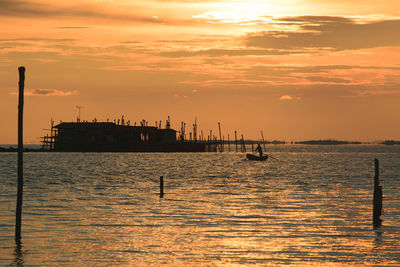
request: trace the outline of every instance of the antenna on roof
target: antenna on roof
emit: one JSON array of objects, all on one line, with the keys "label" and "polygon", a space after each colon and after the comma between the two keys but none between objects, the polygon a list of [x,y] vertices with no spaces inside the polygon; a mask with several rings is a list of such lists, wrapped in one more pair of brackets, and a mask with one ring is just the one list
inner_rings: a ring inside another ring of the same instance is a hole
[{"label": "antenna on roof", "polygon": [[77,122],[80,122],[81,114],[81,109],[84,107],[82,106],[77,105],[76,108],[78,109],[78,113]]}]

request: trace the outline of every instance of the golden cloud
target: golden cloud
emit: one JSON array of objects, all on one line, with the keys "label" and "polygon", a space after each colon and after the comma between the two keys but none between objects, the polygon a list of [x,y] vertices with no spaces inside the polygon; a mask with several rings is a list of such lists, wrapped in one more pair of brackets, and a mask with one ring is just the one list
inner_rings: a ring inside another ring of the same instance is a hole
[{"label": "golden cloud", "polygon": [[[27,96],[69,96],[77,94],[78,92],[74,90],[75,91],[65,91],[54,89],[34,89],[36,90],[26,91],[25,90],[24,95]],[[19,93],[15,92],[12,92],[11,95],[16,95]]]}]

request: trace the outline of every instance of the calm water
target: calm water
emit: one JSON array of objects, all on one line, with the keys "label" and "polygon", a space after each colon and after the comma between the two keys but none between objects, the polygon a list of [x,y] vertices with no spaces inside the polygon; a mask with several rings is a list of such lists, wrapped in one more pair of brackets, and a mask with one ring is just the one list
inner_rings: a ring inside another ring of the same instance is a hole
[{"label": "calm water", "polygon": [[[16,153],[0,153],[0,266],[14,265],[37,266],[113,266],[143,266],[176,265],[180,266],[291,265],[340,266],[359,265],[400,266],[400,146],[269,146],[268,151],[280,161],[254,162],[246,161],[241,153],[25,153],[25,181],[21,252],[17,251],[14,241],[14,232],[16,189]],[[374,168],[373,161],[375,157],[380,159],[384,201],[383,225],[377,232],[372,229],[372,199]],[[161,200],[158,195],[160,174],[164,176],[166,194]]]}]

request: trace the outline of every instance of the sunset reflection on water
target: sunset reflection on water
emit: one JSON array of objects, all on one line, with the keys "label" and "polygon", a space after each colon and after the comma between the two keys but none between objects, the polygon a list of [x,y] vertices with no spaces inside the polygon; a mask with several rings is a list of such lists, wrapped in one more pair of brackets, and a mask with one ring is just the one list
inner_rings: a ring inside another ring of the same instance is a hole
[{"label": "sunset reflection on water", "polygon": [[[400,205],[398,166],[400,152],[392,149],[382,153],[371,147],[365,151],[313,151],[287,151],[288,147],[274,147],[273,155],[282,160],[263,163],[245,161],[242,154],[235,153],[209,154],[87,154],[39,153],[26,155],[26,180],[24,201],[22,254],[17,257],[13,240],[15,182],[9,178],[14,170],[8,167],[15,160],[13,154],[0,154],[1,175],[0,244],[0,265],[16,264],[16,258],[28,266],[48,266],[57,265],[100,266],[121,265],[125,266],[164,265],[196,266],[203,265],[314,265],[318,266],[367,265],[380,265],[395,266],[400,264],[398,237],[400,233]],[[384,205],[385,211],[383,227],[376,233],[372,228],[372,160],[378,152],[382,163],[382,183],[384,187]],[[159,199],[159,175],[164,175],[165,196]]]}]

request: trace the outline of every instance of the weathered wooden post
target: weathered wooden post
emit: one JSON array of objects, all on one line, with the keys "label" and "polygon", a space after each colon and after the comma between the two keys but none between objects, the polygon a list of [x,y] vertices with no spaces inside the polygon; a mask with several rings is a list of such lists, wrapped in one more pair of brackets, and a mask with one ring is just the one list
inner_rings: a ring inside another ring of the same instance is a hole
[{"label": "weathered wooden post", "polygon": [[243,152],[246,152],[245,141],[244,140],[243,133],[241,136],[242,140]]},{"label": "weathered wooden post", "polygon": [[220,141],[220,152],[223,152],[223,142],[221,132],[220,122],[218,122],[219,131]]},{"label": "weathered wooden post", "polygon": [[230,152],[230,136],[228,133],[228,142],[227,140],[228,144],[228,152]]},{"label": "weathered wooden post", "polygon": [[237,132],[235,129],[235,142],[236,152],[238,152],[238,148],[237,137]]},{"label": "weathered wooden post", "polygon": [[15,239],[18,244],[21,238],[21,225],[22,213],[23,191],[23,116],[24,94],[25,68],[26,67],[19,67],[19,93],[18,116],[18,164],[17,173],[18,177],[17,196],[16,212],[15,235]]},{"label": "weathered wooden post", "polygon": [[164,195],[164,181],[163,176],[160,176],[160,197],[161,199]]},{"label": "weathered wooden post", "polygon": [[266,147],[264,138],[262,130],[261,129],[261,133],[263,144],[264,150],[266,153]]},{"label": "weathered wooden post", "polygon": [[195,122],[193,126],[193,136],[194,142],[197,142],[197,117],[195,117]]},{"label": "weathered wooden post", "polygon": [[373,223],[374,229],[380,227],[382,223],[382,219],[380,217],[382,214],[382,200],[383,196],[382,191],[382,186],[380,186],[379,181],[379,160],[375,158],[375,171],[374,184],[373,205]]},{"label": "weathered wooden post", "polygon": [[54,151],[55,135],[53,132],[54,130],[54,121],[55,120],[51,119],[51,132],[50,147],[50,151]]}]

